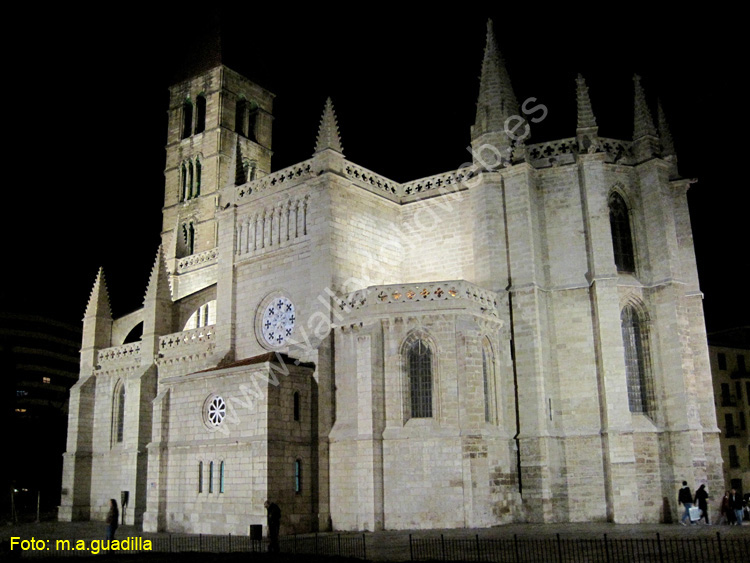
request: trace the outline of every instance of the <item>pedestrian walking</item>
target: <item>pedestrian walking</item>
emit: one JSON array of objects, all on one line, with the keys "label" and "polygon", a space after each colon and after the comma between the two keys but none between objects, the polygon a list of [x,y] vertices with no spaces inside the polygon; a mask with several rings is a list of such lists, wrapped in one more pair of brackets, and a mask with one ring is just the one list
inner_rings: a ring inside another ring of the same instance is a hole
[{"label": "pedestrian walking", "polygon": [[701,519],[705,519],[706,524],[710,524],[709,518],[708,505],[707,498],[708,500],[709,496],[704,484],[701,484],[695,494],[694,500],[694,504],[696,504],[701,511]]},{"label": "pedestrian walking", "polygon": [[729,508],[734,512],[735,518],[735,524],[741,526],[743,518],[743,503],[741,495],[737,491],[733,487],[730,491],[729,500]]},{"label": "pedestrian walking", "polygon": [[679,492],[678,497],[678,504],[682,504],[685,510],[680,520],[680,524],[684,526],[685,525],[685,519],[690,520],[690,509],[693,503],[693,497],[686,481],[683,481],[682,485],[683,485]]}]

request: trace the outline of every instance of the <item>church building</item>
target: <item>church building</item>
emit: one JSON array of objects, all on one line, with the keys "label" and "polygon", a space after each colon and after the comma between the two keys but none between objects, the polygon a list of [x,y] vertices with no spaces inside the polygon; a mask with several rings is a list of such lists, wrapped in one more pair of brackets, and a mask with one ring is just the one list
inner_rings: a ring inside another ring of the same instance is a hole
[{"label": "church building", "polygon": [[[584,77],[577,78],[577,126],[568,138],[531,145],[526,137],[533,109],[517,100],[489,23],[471,139],[472,163],[401,184],[346,159],[331,99],[325,105],[311,158],[287,168],[271,171],[273,95],[223,64],[170,87],[162,235],[141,310],[113,319],[104,274],[98,274],[85,312],[79,381],[71,389],[60,520],[104,520],[110,497],[124,502],[125,521],[151,531],[246,535],[250,524],[266,524],[265,499],[275,501],[282,510],[281,534],[309,531],[481,527],[518,522],[661,522],[677,516],[676,494],[683,479],[718,492],[724,483],[702,303],[686,196],[691,181],[679,176],[673,143],[660,105],[655,120],[637,75],[634,81],[634,126],[632,140],[601,138]],[[142,326],[141,338],[128,337]]]}]

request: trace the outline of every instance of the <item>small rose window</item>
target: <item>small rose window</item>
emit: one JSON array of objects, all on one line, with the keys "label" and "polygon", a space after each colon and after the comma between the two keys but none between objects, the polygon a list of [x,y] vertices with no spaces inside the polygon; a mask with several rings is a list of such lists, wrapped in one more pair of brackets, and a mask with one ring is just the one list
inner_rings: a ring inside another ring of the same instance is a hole
[{"label": "small rose window", "polygon": [[226,417],[226,404],[224,400],[221,396],[215,396],[210,399],[206,408],[206,419],[209,426],[214,427],[220,426]]}]

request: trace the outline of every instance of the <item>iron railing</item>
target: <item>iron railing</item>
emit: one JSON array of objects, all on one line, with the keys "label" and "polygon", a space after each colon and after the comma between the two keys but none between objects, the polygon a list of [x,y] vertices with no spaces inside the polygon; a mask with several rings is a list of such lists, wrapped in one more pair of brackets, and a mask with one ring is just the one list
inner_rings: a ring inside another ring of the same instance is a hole
[{"label": "iron railing", "polygon": [[546,562],[563,563],[581,562],[598,563],[623,563],[646,562],[673,563],[703,562],[718,563],[746,563],[750,554],[750,538],[726,539],[717,532],[716,537],[686,538],[663,538],[657,533],[655,538],[610,539],[606,534],[601,539],[561,538],[558,533],[555,538],[521,539],[516,535],[506,539],[482,539],[477,535],[473,538],[449,539],[442,535],[438,538],[416,538],[409,536],[410,557],[412,561],[479,561],[503,563],[542,563]]}]

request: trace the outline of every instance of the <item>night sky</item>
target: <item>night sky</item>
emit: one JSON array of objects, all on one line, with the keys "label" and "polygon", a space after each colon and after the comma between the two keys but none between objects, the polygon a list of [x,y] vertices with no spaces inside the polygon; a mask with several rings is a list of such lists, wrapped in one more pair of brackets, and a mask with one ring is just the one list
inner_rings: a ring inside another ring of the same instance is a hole
[{"label": "night sky", "polygon": [[580,72],[586,78],[601,136],[628,139],[632,137],[633,73],[640,74],[655,116],[656,97],[660,97],[674,138],[682,176],[697,179],[688,193],[708,329],[713,330],[750,324],[748,286],[747,181],[743,182],[746,144],[741,141],[747,120],[739,82],[742,36],[711,15],[634,18],[616,13],[587,21],[575,9],[559,13],[481,9],[469,4],[421,17],[405,11],[336,11],[301,14],[290,7],[273,15],[252,10],[225,12],[222,18],[185,8],[187,15],[179,16],[134,11],[84,17],[68,6],[10,18],[5,24],[25,29],[6,62],[5,92],[6,136],[14,158],[5,167],[4,238],[8,244],[3,271],[3,309],[46,316],[79,324],[99,266],[104,267],[115,317],[140,308],[160,237],[163,198],[168,84],[219,56],[215,30],[221,29],[221,60],[274,94],[273,166],[274,171],[311,157],[325,98],[333,98],[347,159],[400,182],[452,170],[468,160],[469,131],[474,118],[487,18],[491,17],[519,102],[533,96],[548,107],[547,119],[533,127],[531,144],[576,135],[575,76]]}]

